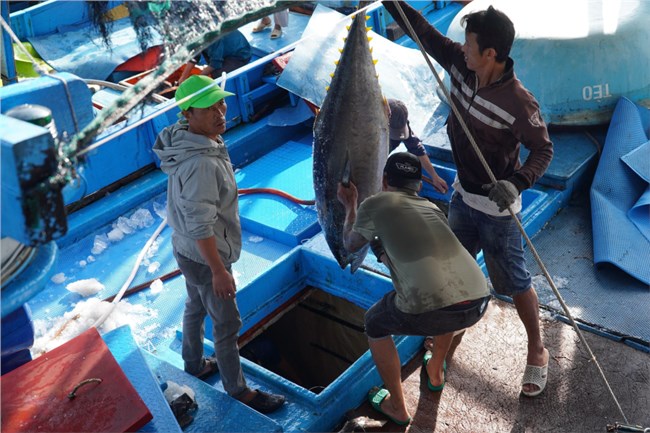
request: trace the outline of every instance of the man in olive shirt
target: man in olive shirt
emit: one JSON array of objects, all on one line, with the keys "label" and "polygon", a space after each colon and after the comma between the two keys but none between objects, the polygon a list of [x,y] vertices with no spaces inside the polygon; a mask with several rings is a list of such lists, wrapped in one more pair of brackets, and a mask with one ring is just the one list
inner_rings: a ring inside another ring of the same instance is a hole
[{"label": "man in olive shirt", "polygon": [[346,209],[344,240],[346,248],[353,253],[369,242],[377,258],[389,268],[395,290],[389,292],[368,310],[365,317],[365,326],[372,355],[386,389],[371,390],[369,397],[372,406],[398,424],[405,425],[412,421],[405,405],[401,381],[399,356],[391,336],[395,334],[402,335],[436,336],[433,354],[427,352],[423,361],[427,372],[427,387],[433,391],[442,391],[446,367],[445,359],[455,331],[474,325],[483,315],[489,299],[489,293],[485,277],[473,258],[453,234],[442,211],[437,206],[418,195],[421,185],[421,165],[417,156],[404,152],[390,155],[384,168],[383,191],[367,199],[357,208],[357,190],[352,182],[347,188],[339,184],[338,197]]}]

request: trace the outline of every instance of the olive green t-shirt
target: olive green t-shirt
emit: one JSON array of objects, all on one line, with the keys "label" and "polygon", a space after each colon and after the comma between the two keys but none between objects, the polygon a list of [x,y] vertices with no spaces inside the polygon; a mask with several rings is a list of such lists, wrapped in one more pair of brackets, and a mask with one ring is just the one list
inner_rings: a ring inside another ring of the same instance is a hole
[{"label": "olive green t-shirt", "polygon": [[397,293],[396,306],[400,311],[411,314],[418,314],[446,307],[464,301],[475,300],[489,295],[486,279],[475,260],[462,245],[451,230],[444,214],[438,207],[424,198],[401,191],[379,192],[363,201],[359,208],[353,230],[369,241],[376,235],[380,238],[386,253],[390,260],[388,266]]}]

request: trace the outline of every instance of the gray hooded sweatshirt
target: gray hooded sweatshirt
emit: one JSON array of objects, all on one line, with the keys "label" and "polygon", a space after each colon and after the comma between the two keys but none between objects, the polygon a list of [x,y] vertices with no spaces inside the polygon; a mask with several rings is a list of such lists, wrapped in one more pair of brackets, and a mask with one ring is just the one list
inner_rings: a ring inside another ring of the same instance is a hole
[{"label": "gray hooded sweatshirt", "polygon": [[172,242],[175,251],[196,262],[207,265],[200,253],[196,240],[216,236],[218,249],[224,265],[229,266],[239,258],[241,250],[241,228],[238,209],[238,196],[237,187],[230,159],[224,143],[220,136],[216,142],[205,136],[189,132],[187,122],[181,121],[164,129],[158,136],[153,149],[161,160],[161,170],[168,175],[167,203],[168,223],[173,229]]}]

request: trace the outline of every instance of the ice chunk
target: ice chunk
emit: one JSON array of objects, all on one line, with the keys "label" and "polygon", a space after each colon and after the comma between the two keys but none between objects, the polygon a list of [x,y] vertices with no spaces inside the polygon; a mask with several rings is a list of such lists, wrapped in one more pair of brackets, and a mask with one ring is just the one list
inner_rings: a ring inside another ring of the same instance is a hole
[{"label": "ice chunk", "polygon": [[132,234],[136,227],[133,226],[131,220],[128,218],[122,216],[121,215],[113,225],[115,228],[119,228],[124,234]]},{"label": "ice chunk", "polygon": [[166,203],[162,203],[154,202],[153,204],[154,212],[162,219],[163,219],[167,216],[167,212]]},{"label": "ice chunk", "polygon": [[233,273],[233,278],[235,281],[236,286],[240,286],[239,285],[241,274],[240,272],[233,270],[232,275]]},{"label": "ice chunk", "polygon": [[157,272],[160,267],[160,263],[158,262],[153,262],[148,265],[147,273],[152,273]]},{"label": "ice chunk", "polygon": [[130,324],[135,340],[141,346],[145,346],[147,335],[143,335],[143,330],[150,334],[152,330],[145,327],[145,322],[155,319],[157,315],[156,311],[141,305],[133,305],[124,299],[115,305],[95,297],[91,297],[76,304],[73,310],[67,312],[62,316],[47,320],[39,319],[34,320],[34,344],[31,349],[32,356],[36,357],[70,340],[89,328],[111,308],[112,312],[101,325],[99,330],[103,334],[126,324]]},{"label": "ice chunk", "polygon": [[77,293],[85,297],[95,294],[104,289],[104,285],[97,280],[93,278],[89,279],[80,280],[70,283],[66,285],[66,289],[72,292]]},{"label": "ice chunk", "polygon": [[95,235],[93,246],[91,250],[91,253],[95,255],[101,254],[108,246],[109,245],[109,241],[108,237],[104,234],[100,235]]},{"label": "ice chunk", "polygon": [[56,284],[60,284],[64,282],[66,279],[66,277],[64,273],[58,273],[53,276],[52,275],[51,281]]},{"label": "ice chunk", "polygon": [[156,295],[162,292],[163,288],[163,283],[161,279],[155,279],[150,286],[151,292],[151,294]]},{"label": "ice chunk", "polygon": [[158,252],[160,245],[160,238],[157,238],[157,239],[153,241],[146,253],[145,256],[148,259],[152,257]]},{"label": "ice chunk", "polygon": [[134,213],[130,218],[130,224],[134,227],[138,228],[142,228],[149,227],[154,224],[154,219],[150,211],[146,209],[141,208],[134,212]]},{"label": "ice chunk", "polygon": [[107,234],[108,239],[112,242],[117,242],[123,239],[125,235],[125,234],[121,229],[116,227]]}]

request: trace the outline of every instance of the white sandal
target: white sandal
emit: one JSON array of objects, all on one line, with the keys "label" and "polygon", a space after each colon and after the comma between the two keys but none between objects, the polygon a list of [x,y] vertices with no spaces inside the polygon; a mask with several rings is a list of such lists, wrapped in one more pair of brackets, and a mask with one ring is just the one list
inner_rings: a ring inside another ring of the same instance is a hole
[{"label": "white sandal", "polygon": [[548,362],[546,365],[542,366],[527,365],[522,379],[522,385],[527,384],[538,386],[538,390],[527,392],[522,389],[521,392],[524,395],[528,397],[534,397],[542,393],[545,388],[547,383],[548,369]]},{"label": "white sandal", "polygon": [[274,28],[270,36],[271,39],[275,39],[279,38],[282,34],[282,29]]}]

